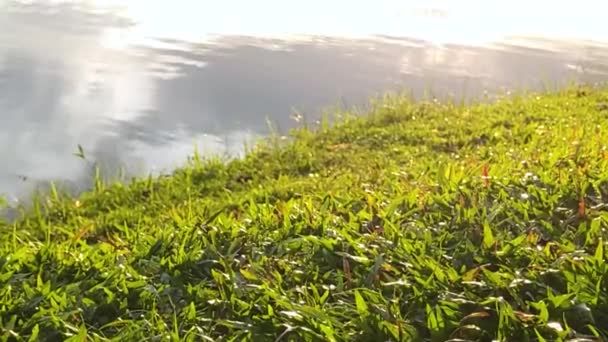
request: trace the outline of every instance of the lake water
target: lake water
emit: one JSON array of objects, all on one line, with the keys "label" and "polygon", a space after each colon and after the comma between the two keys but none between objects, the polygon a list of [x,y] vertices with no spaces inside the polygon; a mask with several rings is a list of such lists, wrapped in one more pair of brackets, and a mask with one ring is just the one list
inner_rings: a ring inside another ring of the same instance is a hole
[{"label": "lake water", "polygon": [[[292,115],[298,112],[311,122],[326,107],[364,105],[369,97],[390,90],[410,90],[418,98],[429,88],[439,97],[467,98],[500,91],[563,85],[570,81],[601,82],[608,80],[608,25],[604,24],[608,10],[602,1],[558,1],[522,1],[500,2],[476,1],[341,1],[197,1],[134,0],[130,1],[22,1],[0,0],[0,192],[14,203],[40,185],[56,180],[83,190],[90,182],[92,166],[99,166],[106,175],[116,175],[121,166],[126,175],[142,175],[167,171],[183,163],[196,145],[202,153],[241,154],[245,142],[268,134],[268,121],[283,131],[297,124]],[[79,144],[85,149],[87,161],[74,156]]]}]

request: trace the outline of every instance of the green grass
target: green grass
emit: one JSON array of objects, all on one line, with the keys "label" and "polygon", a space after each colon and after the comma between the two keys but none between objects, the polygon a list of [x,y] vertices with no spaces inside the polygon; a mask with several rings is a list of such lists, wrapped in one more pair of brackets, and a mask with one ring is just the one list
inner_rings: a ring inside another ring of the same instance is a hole
[{"label": "green grass", "polygon": [[242,159],[227,161],[195,157],[171,176],[136,180],[128,186],[95,184],[95,189],[74,200],[53,190],[15,223],[0,223],[0,335],[2,341],[385,341],[555,341],[559,340],[600,341],[608,337],[608,272],[606,244],[608,237],[608,89],[580,87],[552,93],[512,96],[491,104],[460,105],[431,102],[413,103],[400,96],[381,99],[364,119],[344,114],[336,123],[313,130],[295,129],[287,141],[275,137],[260,143]]}]

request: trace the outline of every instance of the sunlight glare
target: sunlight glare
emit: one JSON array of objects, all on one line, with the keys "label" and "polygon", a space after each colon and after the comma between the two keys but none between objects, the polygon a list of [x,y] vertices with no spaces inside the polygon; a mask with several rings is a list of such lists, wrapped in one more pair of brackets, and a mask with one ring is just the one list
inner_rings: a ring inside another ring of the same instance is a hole
[{"label": "sunlight glare", "polygon": [[291,2],[272,0],[247,1],[243,0],[208,1],[184,0],[167,1],[159,0],[93,0],[100,7],[120,7],[128,17],[138,23],[131,34],[123,35],[114,33],[108,36],[106,44],[117,48],[133,43],[138,43],[151,38],[170,38],[187,41],[204,41],[215,35],[241,35],[263,37],[288,37],[298,35],[323,35],[350,38],[368,37],[376,34],[424,39],[437,44],[451,43],[472,45],[493,42],[509,36],[527,35],[553,38],[586,39],[608,42],[608,26],[603,24],[608,5],[601,1],[579,0],[574,7],[571,1],[533,1],[515,0],[507,2],[499,1],[463,0],[457,2],[445,0],[417,1],[401,1],[395,0],[359,1],[334,0],[330,1],[312,0],[304,2]]}]

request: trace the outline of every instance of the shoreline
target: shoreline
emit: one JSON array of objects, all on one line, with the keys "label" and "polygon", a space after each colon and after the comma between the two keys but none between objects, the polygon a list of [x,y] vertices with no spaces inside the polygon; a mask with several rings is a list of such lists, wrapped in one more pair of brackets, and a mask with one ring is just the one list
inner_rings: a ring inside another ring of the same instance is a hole
[{"label": "shoreline", "polygon": [[608,290],[604,241],[608,238],[608,87],[578,86],[563,90],[502,97],[493,103],[458,104],[429,101],[413,102],[401,96],[384,97],[363,117],[344,112],[339,121],[323,123],[314,131],[303,128],[292,130],[288,142],[277,136],[262,140],[241,159],[202,158],[196,155],[169,176],[134,179],[130,185],[96,183],[92,190],[72,199],[52,189],[47,197],[34,200],[31,211],[13,223],[0,222],[0,298],[6,299],[0,310],[0,335],[31,339],[61,340],[72,336],[100,340],[139,340],[153,336],[178,340],[235,339],[272,341],[293,338],[306,341],[385,340],[524,340],[608,337]]}]

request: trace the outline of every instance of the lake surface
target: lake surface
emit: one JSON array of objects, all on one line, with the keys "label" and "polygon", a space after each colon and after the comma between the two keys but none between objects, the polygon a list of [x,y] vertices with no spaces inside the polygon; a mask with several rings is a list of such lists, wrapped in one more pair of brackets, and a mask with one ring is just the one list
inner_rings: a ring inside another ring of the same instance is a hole
[{"label": "lake surface", "polygon": [[[121,168],[126,176],[165,172],[184,163],[196,144],[201,152],[239,156],[246,142],[268,134],[268,121],[283,131],[296,125],[295,112],[313,122],[325,107],[365,105],[370,97],[386,91],[408,90],[420,98],[428,88],[438,97],[470,98],[507,90],[552,88],[573,81],[596,83],[608,80],[608,25],[604,25],[607,8],[599,1],[577,1],[573,8],[570,1],[515,1],[489,5],[482,1],[438,1],[309,1],[297,3],[281,1],[216,1],[213,6],[204,1],[0,1],[0,161],[0,190],[13,204],[48,181],[63,182],[77,191],[89,186],[93,167],[98,165],[106,175],[115,176]],[[79,144],[84,148],[87,160],[74,156]]]}]

